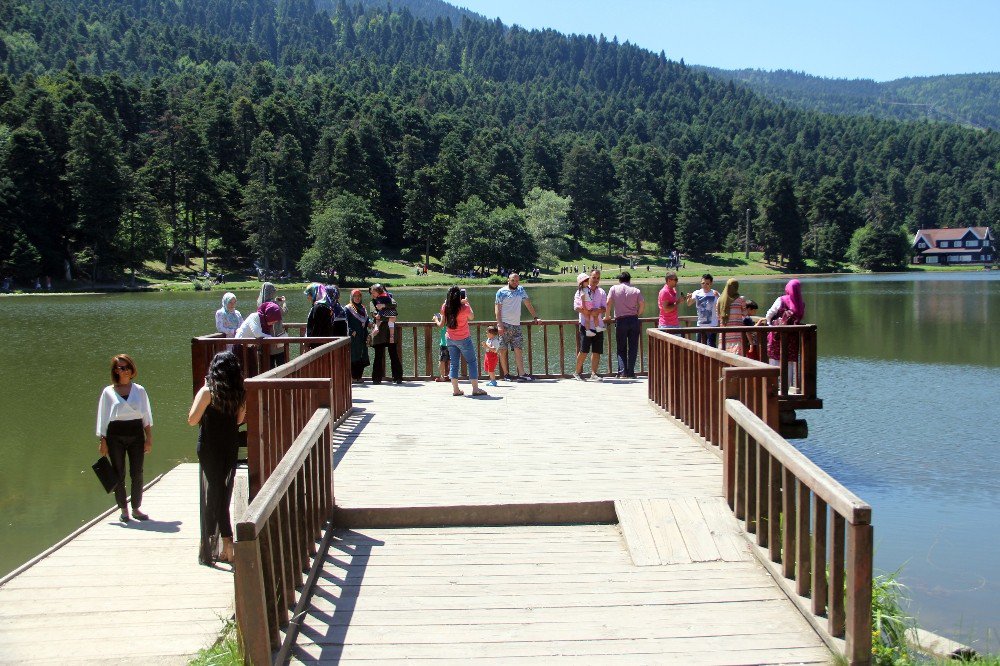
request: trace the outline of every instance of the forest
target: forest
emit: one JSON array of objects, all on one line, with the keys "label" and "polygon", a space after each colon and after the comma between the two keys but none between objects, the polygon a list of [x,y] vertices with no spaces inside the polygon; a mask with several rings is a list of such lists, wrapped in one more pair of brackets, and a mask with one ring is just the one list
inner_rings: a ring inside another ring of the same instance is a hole
[{"label": "forest", "polygon": [[861,114],[884,118],[907,120],[932,119],[983,129],[1000,130],[1000,73],[959,74],[903,78],[885,82],[862,79],[829,79],[786,70],[766,71],[749,69],[733,70],[699,67],[703,71],[724,79],[737,81],[773,100],[783,101],[797,107],[837,114]]},{"label": "forest", "polygon": [[191,254],[312,274],[337,269],[340,274],[363,277],[380,252],[410,247],[439,258],[450,271],[495,265],[528,267],[577,250],[582,242],[606,244],[610,251],[677,248],[692,258],[739,246],[748,217],[754,246],[792,267],[811,257],[821,266],[849,258],[865,266],[864,246],[851,238],[879,238],[898,252],[865,267],[885,268],[904,259],[907,234],[918,228],[995,224],[1000,217],[1000,141],[997,134],[942,122],[906,122],[799,110],[617,39],[523,30],[495,21],[416,17],[406,9],[304,0],[7,0],[0,7],[0,272],[26,280],[41,275],[107,278],[156,258],[169,265]]}]

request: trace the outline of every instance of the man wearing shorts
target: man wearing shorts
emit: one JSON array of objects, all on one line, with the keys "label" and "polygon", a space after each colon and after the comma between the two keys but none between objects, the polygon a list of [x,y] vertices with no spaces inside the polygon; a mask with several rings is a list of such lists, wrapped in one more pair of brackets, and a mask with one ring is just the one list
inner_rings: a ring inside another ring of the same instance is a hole
[{"label": "man wearing shorts", "polygon": [[[509,381],[533,381],[532,376],[524,374],[523,357],[523,342],[521,320],[521,307],[523,303],[535,321],[540,320],[523,287],[519,286],[519,276],[516,272],[509,275],[507,286],[500,288],[497,292],[495,302],[495,313],[500,339],[500,363],[502,375]],[[517,372],[517,376],[511,376],[509,369],[508,349],[514,351]]]},{"label": "man wearing shorts", "polygon": [[[600,365],[600,357],[603,352],[604,330],[599,331],[593,336],[587,336],[586,323],[583,316],[584,307],[581,291],[578,289],[574,298],[574,310],[580,313],[577,337],[578,349],[575,371],[572,378],[579,380],[586,380],[582,373],[585,360],[588,354],[591,356],[591,369],[590,378],[598,381],[601,379],[598,373]],[[600,317],[604,317],[607,310],[607,296],[604,290],[599,287],[601,272],[595,269],[591,272],[588,284],[591,308],[597,311]]]}]

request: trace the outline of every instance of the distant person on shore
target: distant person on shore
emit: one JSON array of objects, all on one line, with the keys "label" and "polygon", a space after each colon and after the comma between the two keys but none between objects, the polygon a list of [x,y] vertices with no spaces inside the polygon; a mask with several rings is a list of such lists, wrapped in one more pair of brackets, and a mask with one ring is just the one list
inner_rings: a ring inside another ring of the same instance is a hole
[{"label": "distant person on shore", "polygon": [[309,301],[311,306],[307,316],[306,329],[306,337],[333,337],[333,310],[331,301],[324,285],[314,282],[309,285],[303,292]]},{"label": "distant person on shore", "polygon": [[[739,282],[734,278],[729,278],[718,302],[718,316],[722,326],[743,326],[748,314],[745,300],[739,293]],[[742,354],[742,341],[743,333],[725,333],[723,343],[725,350],[735,354]]]},{"label": "distant person on shore", "polygon": [[[188,425],[200,425],[197,447],[200,475],[200,501],[201,537],[198,558],[200,564],[211,566],[214,560],[230,563],[234,561],[233,531],[230,515],[230,506],[234,485],[239,445],[239,425],[245,420],[246,412],[244,380],[239,361],[232,352],[224,351],[215,355],[211,362],[203,385],[196,394],[189,410]],[[221,536],[221,551],[216,558],[216,547]]]},{"label": "distant person on shore", "polygon": [[236,309],[237,303],[237,298],[235,294],[231,292],[226,292],[222,298],[222,306],[216,311],[215,316],[216,330],[221,333],[230,338],[235,338],[237,331],[243,322],[243,318],[240,312]]},{"label": "distant person on shore", "polygon": [[463,290],[453,285],[449,290],[440,311],[445,321],[450,361],[449,375],[454,396],[461,396],[465,394],[459,387],[460,364],[462,357],[466,361],[469,379],[473,387],[472,396],[487,396],[487,392],[478,387],[478,360],[476,350],[472,341],[469,323],[474,320],[474,313]]},{"label": "distant person on shore", "polygon": [[[688,306],[694,305],[697,313],[696,327],[717,327],[719,323],[717,304],[720,294],[712,288],[714,278],[710,273],[704,273],[701,279],[701,288],[690,293],[687,297],[686,302]],[[715,348],[717,341],[715,333],[697,333],[697,341]]]},{"label": "distant person on shore", "polygon": [[[283,317],[287,310],[286,300],[284,296],[277,295],[276,286],[269,282],[265,282],[262,286],[257,302],[260,317],[259,324],[264,333],[272,337],[283,337],[288,336],[283,327]],[[282,345],[269,345],[269,367],[273,369],[287,362],[287,355]],[[268,303],[277,307],[266,307]]]},{"label": "distant person on shore", "polygon": [[370,365],[367,336],[371,322],[363,302],[362,290],[354,288],[351,293],[350,302],[345,309],[348,317],[346,321],[351,341],[351,374],[353,383],[363,383],[363,376],[364,368]]},{"label": "distant person on shore", "polygon": [[658,304],[659,310],[658,329],[671,329],[680,327],[678,312],[679,295],[677,291],[678,277],[675,271],[668,271],[665,276],[665,284],[658,293]]},{"label": "distant person on shore", "polygon": [[[524,373],[523,356],[523,339],[521,321],[521,308],[523,303],[535,321],[540,320],[523,286],[519,284],[519,273],[513,272],[508,275],[507,285],[498,289],[495,299],[494,312],[501,342],[500,357],[501,374],[509,381],[533,381],[533,377]],[[517,375],[513,377],[510,373],[508,350],[514,350]]]},{"label": "distant person on shore", "polygon": [[[786,284],[785,294],[777,298],[767,312],[764,318],[769,326],[799,325],[803,321],[806,307],[801,292],[801,285],[799,280],[793,279]],[[795,385],[797,362],[799,353],[798,336],[792,335],[788,339],[787,355],[790,385]],[[775,332],[770,332],[768,336],[767,347],[767,353],[770,365],[780,365],[781,351],[781,336]]]},{"label": "distant person on shore", "polygon": [[[583,314],[583,304],[581,292],[579,286],[584,284],[585,275],[581,274],[578,278],[578,288],[574,296],[573,309],[578,313],[577,350],[576,364],[572,378],[581,381],[587,380],[582,371],[588,354],[591,360],[589,379],[597,381],[602,380],[599,371],[605,333],[604,329],[593,336],[587,336]],[[599,287],[601,272],[595,269],[590,274],[586,282],[591,303],[591,309],[603,317],[607,311],[607,296],[603,289]]]},{"label": "distant person on shore", "polygon": [[610,319],[610,314],[613,308],[616,328],[617,373],[619,377],[635,378],[635,368],[638,352],[638,345],[641,326],[639,318],[644,313],[645,307],[644,298],[640,290],[630,284],[631,276],[628,271],[624,271],[618,276],[619,284],[615,285],[608,291],[606,319]]},{"label": "distant person on shore", "polygon": [[132,380],[137,376],[137,368],[131,357],[125,354],[118,354],[111,359],[111,369],[112,383],[102,391],[98,404],[96,433],[99,438],[99,453],[108,457],[119,480],[114,489],[115,498],[120,512],[120,522],[129,522],[130,516],[125,489],[126,456],[128,459],[129,475],[131,483],[131,516],[143,522],[149,518],[141,509],[143,490],[143,473],[144,457],[152,450],[152,416],[150,404],[146,390]]}]

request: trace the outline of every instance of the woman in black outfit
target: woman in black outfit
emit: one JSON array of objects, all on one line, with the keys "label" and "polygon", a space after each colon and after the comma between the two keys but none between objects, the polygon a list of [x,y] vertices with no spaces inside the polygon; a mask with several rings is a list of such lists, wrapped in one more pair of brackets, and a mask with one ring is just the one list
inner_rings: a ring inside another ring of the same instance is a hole
[{"label": "woman in black outfit", "polygon": [[[390,329],[387,325],[378,326],[378,332],[372,335],[372,349],[374,357],[372,368],[372,384],[380,384],[385,376],[385,354],[388,350],[393,384],[398,384],[402,382],[403,369],[399,353],[399,342],[401,338],[397,338],[395,343],[389,343]],[[368,314],[379,312],[373,299]],[[375,285],[369,290],[374,299]]]},{"label": "woman in black outfit", "polygon": [[331,302],[324,286],[318,283],[311,283],[304,292],[310,302],[311,308],[307,318],[306,337],[330,337],[334,335],[333,328],[333,311]]},{"label": "woman in black outfit", "polygon": [[[211,566],[214,559],[223,562],[232,562],[234,557],[233,534],[229,508],[233,490],[239,445],[238,427],[245,419],[245,393],[242,370],[238,359],[232,352],[224,351],[215,355],[208,370],[205,384],[196,394],[188,416],[189,425],[200,425],[197,452],[200,468],[200,492],[201,538],[198,560],[202,564]],[[222,547],[219,556],[214,558],[216,542],[221,535]]]}]

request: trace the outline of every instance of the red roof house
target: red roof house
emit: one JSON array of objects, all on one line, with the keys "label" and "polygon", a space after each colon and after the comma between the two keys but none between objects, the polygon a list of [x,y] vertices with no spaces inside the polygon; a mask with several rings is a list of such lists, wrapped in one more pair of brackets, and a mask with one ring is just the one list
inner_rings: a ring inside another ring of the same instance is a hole
[{"label": "red roof house", "polygon": [[948,265],[978,263],[990,264],[996,261],[996,249],[992,233],[989,227],[968,227],[964,228],[922,229],[915,234],[912,245],[913,255],[912,264],[935,264]]}]

